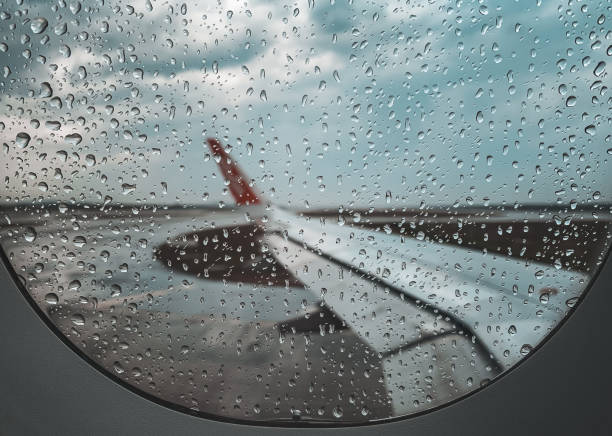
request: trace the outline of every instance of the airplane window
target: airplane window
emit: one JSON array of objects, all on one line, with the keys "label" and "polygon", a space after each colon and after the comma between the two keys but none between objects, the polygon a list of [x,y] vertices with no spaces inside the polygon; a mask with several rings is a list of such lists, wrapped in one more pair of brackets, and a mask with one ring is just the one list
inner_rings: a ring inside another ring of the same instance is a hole
[{"label": "airplane window", "polygon": [[612,155],[609,81],[611,64],[610,2],[604,1],[481,0],[477,1],[247,0],[192,1],[154,0],[40,1],[0,0],[0,175],[0,246],[18,285],[41,315],[75,351],[115,380],[156,401],[203,417],[285,425],[358,424],[409,416],[439,407],[483,387],[533,353],[575,307],[608,254],[612,226]]}]

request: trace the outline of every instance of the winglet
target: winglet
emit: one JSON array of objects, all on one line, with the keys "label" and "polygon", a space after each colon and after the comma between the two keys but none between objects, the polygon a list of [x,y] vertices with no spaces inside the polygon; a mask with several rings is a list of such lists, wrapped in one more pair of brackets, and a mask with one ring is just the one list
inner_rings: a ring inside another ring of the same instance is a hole
[{"label": "winglet", "polygon": [[229,189],[237,204],[241,206],[246,205],[251,205],[260,204],[261,201],[249,184],[247,178],[238,166],[226,152],[220,142],[214,138],[208,138],[207,142],[214,156],[219,158],[218,165],[224,177],[229,183]]}]

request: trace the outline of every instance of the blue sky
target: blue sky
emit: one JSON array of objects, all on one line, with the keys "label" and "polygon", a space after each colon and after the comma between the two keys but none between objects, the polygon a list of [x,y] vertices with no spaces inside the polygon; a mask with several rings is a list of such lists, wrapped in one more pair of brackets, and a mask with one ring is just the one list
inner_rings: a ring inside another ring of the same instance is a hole
[{"label": "blue sky", "polygon": [[[5,198],[11,201],[56,200],[201,204],[232,203],[205,144],[206,136],[220,137],[266,198],[291,207],[407,207],[451,204],[610,202],[612,179],[609,162],[611,145],[610,98],[603,90],[609,81],[609,19],[599,23],[610,11],[609,2],[567,3],[528,1],[386,2],[301,0],[292,2],[253,1],[189,2],[184,10],[180,2],[150,1],[87,3],[76,13],[54,2],[6,3],[11,18],[0,22],[5,50],[0,55],[4,76],[1,83],[2,165]],[[30,20],[44,16],[50,24],[43,33],[33,34]],[[41,82],[48,82],[63,105],[40,95]],[[14,141],[20,131],[33,138],[23,150]],[[83,137],[81,144],[69,144],[64,138],[75,132]],[[598,76],[593,73],[600,61],[607,64]]]}]

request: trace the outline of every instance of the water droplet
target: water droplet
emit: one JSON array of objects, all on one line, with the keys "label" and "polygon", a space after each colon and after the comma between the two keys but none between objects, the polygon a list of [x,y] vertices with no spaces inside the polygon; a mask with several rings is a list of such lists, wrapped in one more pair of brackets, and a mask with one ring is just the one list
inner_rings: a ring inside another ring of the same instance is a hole
[{"label": "water droplet", "polygon": [[41,85],[41,89],[40,96],[43,98],[48,98],[53,96],[53,90],[51,86],[48,82],[42,82]]},{"label": "water droplet", "polygon": [[16,135],[16,140],[15,140],[18,147],[23,149],[23,148],[27,147],[31,139],[30,135],[25,132],[21,132]]},{"label": "water droplet", "polygon": [[71,48],[67,45],[62,45],[59,47],[59,51],[61,55],[65,58],[69,58],[71,55]]},{"label": "water droplet", "polygon": [[568,308],[572,308],[575,306],[579,299],[579,297],[574,297],[567,299],[565,303]]},{"label": "water droplet", "polygon": [[120,295],[121,295],[122,291],[121,286],[118,285],[118,284],[115,284],[111,285],[111,297],[116,297]]},{"label": "water droplet", "polygon": [[35,241],[37,237],[37,233],[33,227],[27,227],[24,232],[24,239],[28,242],[30,243]]},{"label": "water droplet", "polygon": [[71,318],[71,322],[75,325],[77,326],[81,326],[85,325],[85,318],[83,315],[79,314],[73,314]]},{"label": "water droplet", "polygon": [[126,184],[122,184],[122,191],[123,195],[127,195],[135,191],[136,189],[136,185],[132,184],[130,184],[124,183]]},{"label": "water droplet", "polygon": [[79,13],[81,9],[81,3],[78,1],[77,1],[70,4],[69,8],[71,12],[71,13],[75,15]]},{"label": "water droplet", "polygon": [[31,29],[33,33],[38,34],[39,34],[45,31],[48,25],[48,21],[45,18],[41,17],[37,17],[32,20],[30,24]]},{"label": "water droplet", "polygon": [[67,24],[65,23],[61,23],[57,25],[56,25],[54,29],[54,33],[59,36],[64,35],[67,31]]},{"label": "water droplet", "polygon": [[76,133],[72,133],[65,136],[65,141],[69,144],[75,146],[79,144],[82,140],[82,136],[80,134]]},{"label": "water droplet", "polygon": [[114,371],[118,374],[123,374],[125,371],[123,367],[119,362],[115,361],[113,365],[113,367]]},{"label": "water droplet", "polygon": [[44,298],[45,302],[50,305],[54,305],[58,304],[59,300],[59,298],[57,294],[53,293],[47,293]]},{"label": "water droplet", "polygon": [[79,248],[82,248],[87,242],[86,238],[83,236],[75,236],[72,241],[75,246]]},{"label": "water droplet", "polygon": [[588,135],[594,136],[596,133],[596,129],[595,125],[592,124],[587,126],[584,129],[585,133],[590,134]]},{"label": "water droplet", "polygon": [[594,75],[598,77],[602,76],[605,70],[606,64],[606,62],[602,61],[600,61],[594,69],[593,72]]}]

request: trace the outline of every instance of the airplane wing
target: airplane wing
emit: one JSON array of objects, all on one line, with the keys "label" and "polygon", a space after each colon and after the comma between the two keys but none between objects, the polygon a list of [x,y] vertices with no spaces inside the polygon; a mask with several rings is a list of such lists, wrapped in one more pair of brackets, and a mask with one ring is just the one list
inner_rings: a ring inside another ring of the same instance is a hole
[{"label": "airplane wing", "polygon": [[[404,413],[412,406],[405,402],[415,394],[399,384],[427,366],[420,348],[426,343],[432,343],[437,349],[437,360],[450,360],[463,352],[471,362],[471,367],[460,365],[447,374],[438,374],[443,379],[480,374],[481,379],[492,378],[499,372],[512,366],[540,342],[567,313],[566,300],[578,297],[579,285],[589,278],[583,273],[559,269],[554,266],[499,254],[484,254],[480,251],[428,241],[301,216],[281,208],[272,208],[271,218],[262,239],[279,262],[328,308],[344,321],[373,351],[381,356],[386,386],[396,413]],[[238,205],[250,203],[254,194],[245,194],[243,174],[213,139],[208,141]],[[437,383],[437,389],[444,390],[444,383]],[[438,392],[438,399],[444,398],[444,392]]]},{"label": "airplane wing", "polygon": [[[504,368],[509,368],[524,356],[534,345],[538,344],[567,313],[565,301],[578,296],[581,283],[588,279],[586,274],[562,269],[535,262],[528,262],[497,254],[483,256],[480,252],[433,242],[424,241],[344,226],[296,216],[280,210],[275,210],[276,218],[286,230],[286,240],[299,244],[340,265],[350,265],[404,295],[434,308],[463,323],[487,348]],[[553,290],[556,294],[543,297],[542,290]],[[299,272],[290,269],[300,278]]]}]

